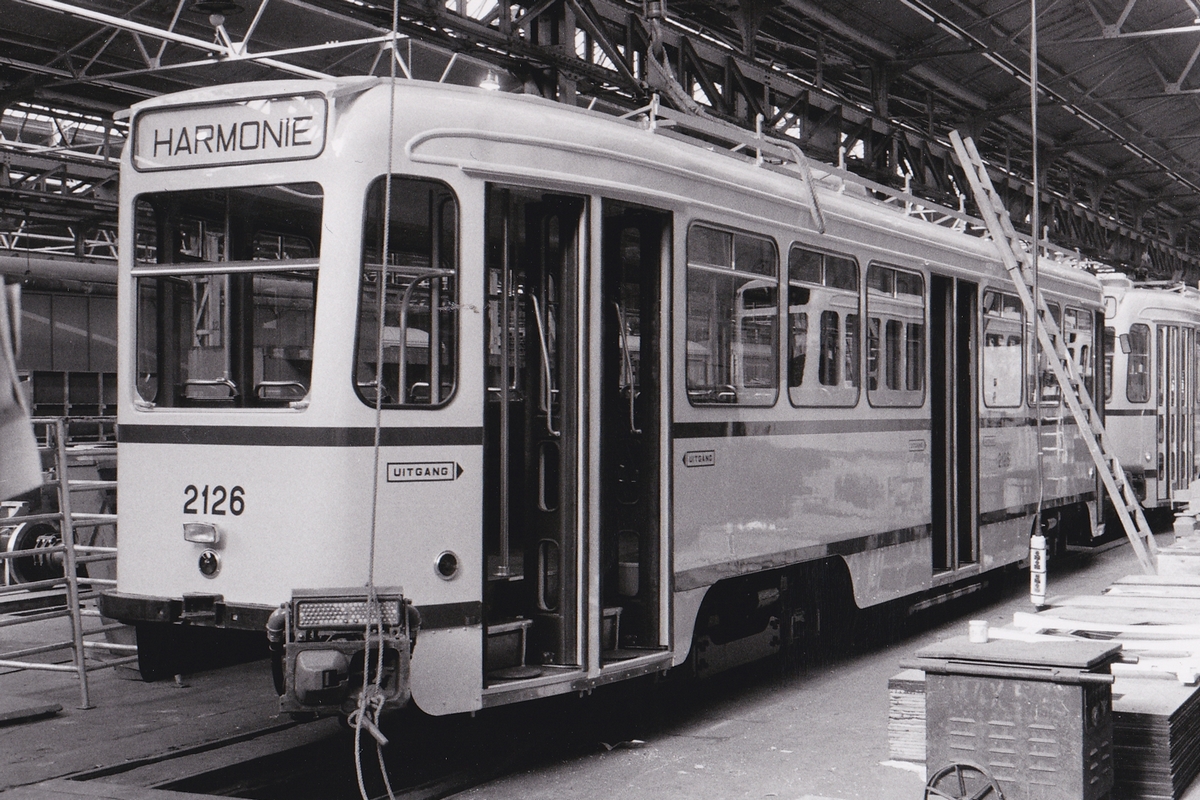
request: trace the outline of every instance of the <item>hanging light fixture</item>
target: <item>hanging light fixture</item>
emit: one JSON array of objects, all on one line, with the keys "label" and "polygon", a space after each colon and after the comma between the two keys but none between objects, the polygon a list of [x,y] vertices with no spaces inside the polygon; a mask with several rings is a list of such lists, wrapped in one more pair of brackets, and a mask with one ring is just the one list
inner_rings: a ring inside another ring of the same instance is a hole
[{"label": "hanging light fixture", "polygon": [[499,91],[500,85],[498,78],[494,72],[489,69],[485,78],[479,83],[479,88],[489,91]]}]

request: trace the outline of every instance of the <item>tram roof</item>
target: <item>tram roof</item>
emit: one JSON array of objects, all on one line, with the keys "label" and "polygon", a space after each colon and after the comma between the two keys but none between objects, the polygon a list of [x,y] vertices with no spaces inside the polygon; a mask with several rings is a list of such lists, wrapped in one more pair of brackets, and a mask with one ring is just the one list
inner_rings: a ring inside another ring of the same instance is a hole
[{"label": "tram roof", "polygon": [[[796,162],[758,167],[753,154],[755,146],[769,143],[747,137],[744,131],[712,121],[698,128],[701,139],[682,135],[675,124],[687,121],[660,108],[655,127],[649,124],[653,109],[628,118],[555,103],[536,96],[499,94],[474,88],[419,81],[399,81],[395,89],[405,102],[413,95],[428,95],[429,119],[420,123],[433,129],[430,138],[459,139],[474,130],[494,144],[509,141],[543,148],[547,163],[531,163],[529,154],[508,154],[511,163],[484,165],[462,155],[463,164],[477,171],[507,167],[535,169],[540,181],[589,187],[587,160],[631,165],[624,178],[603,172],[590,176],[600,184],[619,189],[623,178],[628,188],[642,182],[655,169],[677,199],[699,198],[704,192],[677,180],[681,174],[695,182],[708,182],[731,210],[742,204],[728,201],[740,192],[759,201],[762,218],[814,231],[815,225],[804,172]],[[990,242],[981,236],[983,222],[954,210],[940,207],[846,171],[814,163],[810,171],[820,207],[835,222],[829,233],[829,246],[836,248],[839,241],[870,241],[872,228],[884,244],[899,234],[914,243],[913,254],[957,270],[956,254],[995,265],[999,258]],[[173,106],[202,107],[252,98],[273,98],[319,93],[329,98],[355,98],[341,113],[367,127],[379,138],[386,134],[379,118],[391,104],[376,102],[363,106],[358,99],[387,92],[387,80],[357,77],[316,81],[284,80],[206,87],[143,101],[133,107],[133,115]],[[1042,259],[1040,267],[1054,282],[1098,291],[1096,280],[1088,271],[1090,263],[1065,250]],[[448,108],[431,103],[438,96],[453,95],[464,101]],[[582,157],[558,162],[558,172],[548,162],[559,150]],[[413,127],[402,105],[396,112],[408,137]],[[381,149],[359,136],[359,146],[371,152]],[[430,141],[424,138],[420,144],[406,143],[416,152]],[[509,107],[501,115],[492,114],[498,103]]]}]

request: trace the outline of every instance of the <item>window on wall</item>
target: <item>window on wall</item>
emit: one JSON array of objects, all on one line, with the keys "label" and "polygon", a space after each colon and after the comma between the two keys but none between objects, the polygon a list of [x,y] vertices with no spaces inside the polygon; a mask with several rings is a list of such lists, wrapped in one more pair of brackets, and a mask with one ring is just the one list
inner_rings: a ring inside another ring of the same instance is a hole
[{"label": "window on wall", "polygon": [[792,246],[788,261],[788,388],[790,401],[797,406],[813,405],[852,406],[858,401],[860,380],[859,315],[859,272],[857,263],[852,259]]},{"label": "window on wall", "polygon": [[924,402],[926,349],[925,318],[925,284],[921,274],[892,267],[874,264],[867,271],[867,291],[866,376],[868,399],[873,405],[918,406]]},{"label": "window on wall", "polygon": [[[1030,322],[1029,338],[1031,351],[1029,360],[1028,393],[1028,401],[1031,406],[1036,402],[1037,391],[1041,391],[1041,404],[1046,405],[1057,405],[1061,398],[1061,388],[1051,366],[1051,359],[1056,357],[1053,351],[1047,352],[1041,349]],[[1046,303],[1054,321],[1061,331],[1063,326],[1062,307],[1056,303]],[[1051,337],[1052,343],[1055,337]]]},{"label": "window on wall", "polygon": [[1019,407],[1022,399],[1023,354],[1023,313],[1020,299],[1014,295],[993,291],[985,291],[983,298],[983,337],[982,370],[983,398],[987,407]]},{"label": "window on wall", "polygon": [[763,237],[696,224],[689,230],[687,248],[687,357],[686,378],[688,397],[693,404],[723,403],[756,406],[772,406],[778,394],[778,257],[774,242]]},{"label": "window on wall", "polygon": [[[363,402],[373,406],[378,398],[384,407],[410,406],[429,407],[447,402],[455,389],[458,330],[457,299],[457,202],[448,188],[438,182],[393,177],[390,203],[385,204],[385,177],[378,178],[369,188],[366,202],[354,373],[355,388]],[[381,282],[383,286],[383,321],[379,317]],[[386,227],[388,239],[384,247],[385,216],[391,216]],[[382,369],[378,368],[381,336],[382,340]]]},{"label": "window on wall", "polygon": [[1144,324],[1132,324],[1127,335],[1121,338],[1127,340],[1129,346],[1123,348],[1126,352],[1127,371],[1126,378],[1126,394],[1128,401],[1138,403],[1148,402],[1150,398],[1149,366],[1150,360],[1150,328]]}]

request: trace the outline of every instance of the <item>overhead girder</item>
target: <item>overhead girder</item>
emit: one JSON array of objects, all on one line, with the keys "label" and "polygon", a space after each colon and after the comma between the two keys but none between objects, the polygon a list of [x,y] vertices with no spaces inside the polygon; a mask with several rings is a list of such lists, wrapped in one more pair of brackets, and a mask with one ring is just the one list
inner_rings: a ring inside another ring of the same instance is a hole
[{"label": "overhead girder", "polygon": [[[686,27],[663,23],[648,27],[637,6],[615,0],[545,0],[521,4],[502,3],[472,18],[464,1],[449,9],[443,2],[402,1],[398,32],[451,53],[466,54],[504,70],[543,95],[573,103],[589,96],[608,106],[629,107],[642,103],[654,87],[647,60],[661,53],[687,96],[713,116],[792,137],[814,158],[844,166],[869,178],[954,207],[962,201],[963,176],[942,142],[950,126],[972,136],[995,170],[994,181],[1005,189],[1017,228],[1024,226],[1034,192],[1020,176],[1029,174],[1029,147],[1023,140],[1018,106],[998,107],[930,68],[936,53],[902,54],[866,36],[807,0],[741,0],[724,4],[696,4],[704,20],[685,19]],[[1180,196],[1178,213],[1163,206],[1161,193],[1149,204],[1124,177],[1110,175],[1084,154],[1090,141],[1050,143],[1043,162],[1043,214],[1057,244],[1124,267],[1140,267],[1146,252],[1153,267],[1200,275],[1200,237],[1188,234],[1198,212],[1185,204],[1200,197]],[[148,66],[171,67],[163,62],[164,45],[218,51],[212,62],[251,58],[248,34],[238,42],[226,31],[224,48],[167,29],[84,10],[100,23],[133,36]],[[349,5],[329,0],[277,0],[312,15],[335,15],[363,28],[357,42],[321,43],[327,49],[375,46],[390,33],[391,3]],[[65,79],[119,86],[101,67],[103,42],[100,51],[87,51],[88,66],[41,64],[44,90]],[[317,44],[270,52],[267,67],[317,75],[335,62],[315,60]],[[93,202],[88,217],[100,219],[113,211],[99,191],[65,198],[62,217],[77,203]],[[25,0],[73,14],[81,10],[60,0]],[[4,141],[0,144],[6,158],[15,154]],[[97,178],[97,186],[109,190],[112,182]],[[15,86],[6,91],[21,94],[27,87]],[[9,195],[2,205],[24,199]],[[688,13],[686,3],[671,12]],[[84,58],[83,41],[75,49]]]}]

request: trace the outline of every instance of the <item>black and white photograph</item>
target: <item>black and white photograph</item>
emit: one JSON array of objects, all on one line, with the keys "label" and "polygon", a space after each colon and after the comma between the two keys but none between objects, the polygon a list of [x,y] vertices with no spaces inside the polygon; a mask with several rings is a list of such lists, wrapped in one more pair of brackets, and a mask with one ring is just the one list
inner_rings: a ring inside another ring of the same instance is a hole
[{"label": "black and white photograph", "polygon": [[0,800],[1200,800],[1200,164],[1200,0],[0,0]]}]

